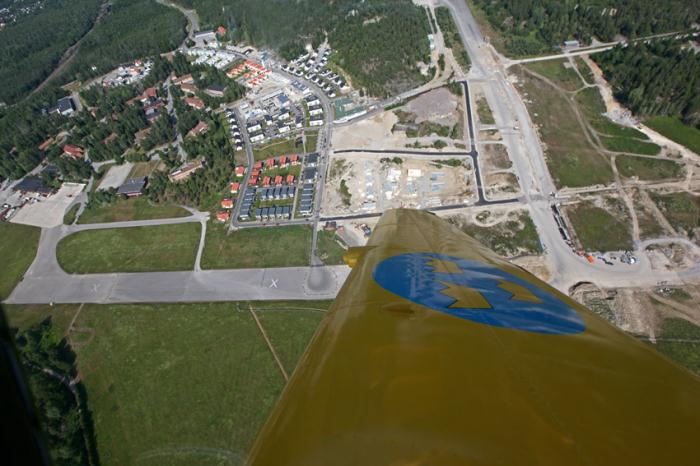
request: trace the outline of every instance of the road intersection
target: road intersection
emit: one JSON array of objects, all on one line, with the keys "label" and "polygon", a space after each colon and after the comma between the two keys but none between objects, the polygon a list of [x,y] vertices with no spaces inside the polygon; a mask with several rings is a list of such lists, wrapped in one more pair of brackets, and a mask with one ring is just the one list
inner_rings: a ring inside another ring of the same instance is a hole
[{"label": "road intersection", "polygon": [[[202,270],[200,264],[205,239],[208,214],[191,210],[192,215],[184,218],[83,225],[62,226],[42,230],[37,256],[22,280],[8,299],[7,303],[51,303],[182,302],[211,301],[301,299],[333,299],[349,273],[349,268],[342,266],[322,266],[315,254],[318,223],[325,220],[371,218],[381,214],[361,214],[337,217],[322,217],[320,209],[328,164],[332,128],[354,123],[382,111],[387,107],[445,84],[432,82],[379,103],[362,116],[349,122],[333,123],[331,104],[323,92],[318,92],[327,119],[318,136],[319,172],[313,215],[307,219],[296,219],[284,224],[312,224],[314,233],[309,267],[223,270]],[[508,78],[506,69],[515,63],[501,56],[486,42],[465,2],[460,0],[438,0],[451,10],[464,45],[473,64],[467,75],[457,71],[453,79],[464,83],[469,115],[470,150],[454,155],[471,157],[478,173],[479,167],[477,134],[472,122],[472,106],[468,82],[481,83],[498,125],[509,130],[502,132],[503,142],[510,154],[524,194],[519,198],[501,202],[518,202],[529,207],[552,272],[552,285],[565,292],[576,283],[590,281],[607,287],[626,286],[654,286],[658,284],[681,284],[700,277],[700,265],[678,272],[653,270],[647,257],[642,252],[647,245],[661,241],[688,242],[679,237],[637,244],[639,261],[635,264],[610,266],[600,263],[591,264],[575,254],[561,236],[551,211],[552,194],[556,193],[534,125],[520,96]],[[75,232],[92,229],[174,224],[185,222],[201,222],[202,230],[195,266],[193,271],[72,275],[61,269],[56,259],[56,246],[63,237]],[[252,167],[253,153],[246,134],[243,130],[248,162]],[[479,205],[491,203],[479,188]],[[466,206],[443,206],[433,210],[462,208]],[[245,227],[235,222],[238,212],[234,212],[233,228]],[[242,123],[241,113],[236,110],[237,119]],[[477,172],[477,184],[481,187],[480,177]],[[315,89],[311,83],[304,83]]]}]

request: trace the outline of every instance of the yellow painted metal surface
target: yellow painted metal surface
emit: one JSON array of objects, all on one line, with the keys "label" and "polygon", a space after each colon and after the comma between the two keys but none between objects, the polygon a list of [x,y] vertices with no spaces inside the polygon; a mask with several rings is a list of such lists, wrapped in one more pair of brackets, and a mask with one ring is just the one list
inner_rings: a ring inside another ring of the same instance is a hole
[{"label": "yellow painted metal surface", "polygon": [[[257,465],[700,465],[697,441],[700,431],[700,379],[661,356],[653,348],[630,337],[528,273],[498,258],[494,253],[429,213],[398,209],[385,213],[356,264],[254,445],[247,463]],[[545,316],[537,324],[505,314],[502,309],[538,309],[552,302],[571,310],[571,317]],[[476,276],[461,258],[504,272],[500,278],[478,282],[463,277]],[[386,267],[402,257],[417,258],[404,269]],[[432,298],[447,303],[441,311],[420,302]],[[463,312],[468,319],[448,313]],[[424,259],[425,252],[440,256]]]}]

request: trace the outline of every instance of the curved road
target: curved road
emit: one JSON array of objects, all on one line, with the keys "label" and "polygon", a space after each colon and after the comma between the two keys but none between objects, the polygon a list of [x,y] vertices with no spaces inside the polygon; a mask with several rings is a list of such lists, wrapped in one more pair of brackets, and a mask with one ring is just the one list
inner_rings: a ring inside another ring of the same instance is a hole
[{"label": "curved road", "polygon": [[[182,302],[258,300],[333,299],[350,271],[346,266],[253,269],[201,270],[199,263],[203,248],[205,231],[208,213],[193,211],[193,215],[180,218],[62,226],[42,230],[37,254],[31,266],[6,302],[14,304],[41,303],[84,303]],[[60,240],[70,234],[82,231],[109,228],[124,228],[185,223],[201,222],[202,230],[195,269],[191,271],[91,274],[68,274],[60,267],[56,258],[56,246]]]},{"label": "curved road", "polygon": [[[346,266],[327,267],[321,266],[271,269],[201,270],[200,263],[208,214],[194,211],[192,216],[182,218],[102,224],[62,226],[43,230],[36,258],[20,283],[9,298],[7,303],[86,302],[174,302],[295,299],[331,299],[335,296],[350,271]],[[514,129],[503,133],[503,142],[508,148],[523,191],[523,198],[506,201],[487,201],[480,195],[480,200],[487,203],[522,202],[528,205],[552,270],[552,285],[565,292],[577,282],[590,281],[607,287],[626,286],[654,286],[661,282],[675,284],[700,277],[700,265],[677,272],[653,270],[645,254],[638,254],[639,262],[633,265],[617,264],[610,266],[599,263],[590,264],[575,254],[560,236],[550,208],[549,194],[555,191],[535,129],[522,99],[507,77],[506,67],[513,62],[502,57],[486,42],[464,0],[440,0],[453,14],[464,45],[472,60],[469,79],[482,84],[498,126]],[[55,249],[60,239],[73,232],[91,229],[171,224],[184,222],[200,222],[204,224],[195,267],[193,271],[111,274],[69,275],[60,268],[56,259]],[[332,124],[328,120],[319,135],[320,174],[324,175]],[[190,35],[199,28],[195,12],[158,0],[182,11],[190,22]],[[690,247],[686,239],[663,238],[639,243],[638,252],[651,244],[678,242]],[[387,105],[426,91],[432,86],[423,86],[383,102]],[[458,154],[473,157],[478,168],[478,162],[474,129],[470,124],[472,151]],[[321,179],[314,216],[311,220],[316,225],[320,219],[319,208],[323,193]],[[323,93],[319,93],[327,115],[331,116],[330,105]],[[338,219],[368,217],[367,213]],[[469,109],[471,105],[469,92],[465,92]],[[383,105],[368,113],[382,110]],[[312,265],[316,263],[312,249]],[[448,209],[462,206],[443,206]],[[455,76],[460,81],[465,76]]]}]

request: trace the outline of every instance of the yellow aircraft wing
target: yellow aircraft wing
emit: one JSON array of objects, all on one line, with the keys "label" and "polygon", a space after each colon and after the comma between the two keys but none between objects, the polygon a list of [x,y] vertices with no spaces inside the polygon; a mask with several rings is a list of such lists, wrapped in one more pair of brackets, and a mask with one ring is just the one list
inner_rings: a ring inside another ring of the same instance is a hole
[{"label": "yellow aircraft wing", "polygon": [[647,345],[632,338],[525,271],[514,266],[434,215],[412,210],[395,210],[384,213],[367,246],[348,253],[353,269],[250,452],[249,465],[679,465],[700,464],[697,442],[700,435],[700,380]]}]

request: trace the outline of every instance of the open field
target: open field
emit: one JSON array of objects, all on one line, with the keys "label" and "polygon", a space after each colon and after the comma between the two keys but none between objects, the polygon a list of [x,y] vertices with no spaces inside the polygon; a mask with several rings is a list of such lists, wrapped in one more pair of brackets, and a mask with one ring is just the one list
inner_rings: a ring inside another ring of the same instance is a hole
[{"label": "open field", "polygon": [[272,228],[248,228],[235,231],[228,235],[225,226],[215,225],[209,225],[207,229],[205,246],[202,258],[202,268],[209,269],[305,266],[309,264],[311,237],[311,228],[304,225],[297,225]]},{"label": "open field", "polygon": [[253,152],[255,161],[263,160],[281,155],[290,154],[300,152],[303,148],[301,144],[301,140],[299,140],[299,145],[296,145],[296,138],[292,138],[290,139],[276,140],[254,147]]},{"label": "open field", "polygon": [[665,231],[654,214],[650,205],[651,201],[647,201],[646,196],[639,190],[635,190],[632,195],[633,204],[639,227],[640,239],[656,238],[662,235]]},{"label": "open field", "polygon": [[575,100],[579,107],[583,112],[587,120],[596,132],[602,135],[606,135],[615,137],[632,138],[643,140],[648,140],[647,136],[642,132],[634,128],[617,124],[605,116],[606,110],[605,104],[598,88],[586,88],[576,93]]},{"label": "open field", "polygon": [[344,263],[342,258],[346,251],[341,245],[342,240],[334,233],[322,230],[318,232],[318,236],[316,254],[326,265],[338,265]]},{"label": "open field", "polygon": [[684,173],[683,165],[677,163],[671,160],[658,159],[642,157],[628,156],[616,156],[616,165],[621,176],[629,178],[635,176],[642,180],[657,180],[674,179],[682,177]]},{"label": "open field", "polygon": [[60,241],[57,247],[57,258],[62,268],[69,273],[90,273],[137,272],[188,270],[193,268],[201,227],[199,223],[184,223],[170,225],[92,230],[81,231],[68,236]]},{"label": "open field", "polygon": [[256,313],[267,333],[287,373],[291,375],[299,359],[304,352],[331,303],[327,301],[304,301],[298,303],[286,302],[255,303],[253,308],[258,309]]},{"label": "open field", "polygon": [[686,147],[700,156],[700,131],[696,128],[683,124],[681,120],[675,117],[667,117],[657,116],[645,120],[644,124],[670,139]]},{"label": "open field", "polygon": [[695,236],[693,232],[700,227],[700,197],[691,195],[690,193],[684,192],[665,194],[650,192],[650,196],[674,229],[679,232],[685,232],[689,237],[694,238]]},{"label": "open field", "polygon": [[481,144],[479,152],[480,154],[480,162],[485,171],[494,170],[509,170],[512,166],[512,161],[510,160],[507,148],[502,144]]},{"label": "open field", "polygon": [[597,149],[586,139],[585,130],[572,115],[572,109],[566,98],[555,91],[552,87],[540,80],[530,76],[519,69],[517,73],[521,91],[525,93],[527,105],[531,115],[538,128],[542,140],[546,146],[545,151],[548,166],[553,179],[558,187],[575,187],[607,184],[613,181],[613,172],[608,158],[598,153]]},{"label": "open field", "polygon": [[153,171],[161,164],[161,160],[152,160],[147,162],[140,162],[134,163],[129,174],[127,178],[136,178],[146,176],[150,176]]},{"label": "open field", "polygon": [[189,212],[178,206],[171,204],[157,204],[151,203],[144,195],[139,197],[127,199],[118,199],[112,203],[95,205],[97,204],[88,205],[79,218],[78,223],[82,224],[154,219],[182,217],[188,216]]},{"label": "open field", "polygon": [[[84,305],[75,322],[75,329],[68,336],[77,355],[78,368],[88,393],[88,404],[93,415],[100,461],[104,465],[147,464],[170,465],[193,464],[203,465],[242,464],[249,448],[284,386],[284,380],[248,309],[255,309],[288,373],[292,372],[330,302],[296,302],[231,303],[172,305]],[[79,305],[9,307],[8,314],[11,326],[25,327],[50,315],[57,335],[63,337]]]},{"label": "open field", "polygon": [[584,84],[581,80],[571,64],[567,59],[560,59],[528,63],[528,68],[537,73],[555,82],[568,91],[574,91],[582,87]]},{"label": "open field", "polygon": [[653,143],[641,141],[633,138],[600,136],[600,141],[607,150],[615,152],[622,152],[634,154],[649,155],[657,155],[661,150],[660,146]]},{"label": "open field", "polygon": [[677,318],[665,319],[662,325],[661,334],[658,338],[656,345],[657,350],[671,359],[700,376],[700,327],[686,320]]},{"label": "open field", "polygon": [[495,124],[495,120],[493,114],[485,97],[480,95],[476,100],[476,111],[479,122],[483,125],[490,125]]},{"label": "open field", "polygon": [[595,84],[595,78],[594,74],[590,68],[584,60],[577,56],[573,59],[576,64],[577,68],[581,74],[584,80],[588,84]]},{"label": "open field", "polygon": [[566,211],[578,238],[583,248],[589,251],[611,251],[630,250],[633,246],[632,238],[629,226],[631,222],[627,215],[618,214],[614,215],[607,210],[587,202],[583,202],[576,205],[567,207]]},{"label": "open field", "polygon": [[445,219],[456,226],[465,233],[504,257],[512,257],[524,254],[540,254],[542,250],[537,231],[528,211],[512,211],[506,214],[498,214],[488,210],[483,210],[478,213],[474,219],[469,219],[462,215],[449,217]]},{"label": "open field", "polygon": [[0,227],[0,300],[7,298],[15,287],[31,264],[36,254],[40,233],[40,229],[35,227],[24,225],[1,222]]}]

